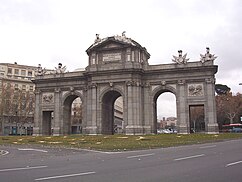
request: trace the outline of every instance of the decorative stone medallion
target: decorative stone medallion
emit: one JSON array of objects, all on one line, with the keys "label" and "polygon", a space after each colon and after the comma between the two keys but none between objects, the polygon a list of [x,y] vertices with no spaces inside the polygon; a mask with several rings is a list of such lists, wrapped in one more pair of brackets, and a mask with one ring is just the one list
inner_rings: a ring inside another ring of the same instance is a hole
[{"label": "decorative stone medallion", "polygon": [[44,93],[42,96],[42,103],[54,103],[54,93]]},{"label": "decorative stone medallion", "polygon": [[203,96],[204,94],[203,84],[188,84],[188,96]]}]

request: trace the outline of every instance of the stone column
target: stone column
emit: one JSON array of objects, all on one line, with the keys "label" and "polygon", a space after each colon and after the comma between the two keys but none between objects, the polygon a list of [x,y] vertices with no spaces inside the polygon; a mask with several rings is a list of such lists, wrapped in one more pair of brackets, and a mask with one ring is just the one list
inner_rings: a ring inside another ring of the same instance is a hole
[{"label": "stone column", "polygon": [[187,95],[186,93],[185,80],[178,80],[177,91],[178,91],[177,94],[178,95],[177,100],[177,106],[178,112],[177,110],[178,115],[178,119],[179,127],[178,125],[179,131],[179,133],[184,134],[185,134],[189,133],[188,128],[189,121],[188,116],[186,112],[187,103],[186,100]]},{"label": "stone column", "polygon": [[42,135],[42,123],[43,121],[41,111],[42,113],[41,102],[41,92],[36,90],[35,93],[35,107],[34,122],[33,132],[33,136],[37,136]]},{"label": "stone column", "polygon": [[60,129],[62,125],[63,129],[65,126],[63,126],[63,117],[59,117],[63,115],[61,99],[60,98],[60,93],[61,95],[60,89],[56,88],[55,90],[54,97],[54,101],[55,107],[54,111],[53,130],[53,136],[58,136],[65,133],[62,132],[64,131]]},{"label": "stone column", "polygon": [[140,83],[138,82],[128,82],[127,85],[127,105],[128,109],[127,111],[128,113],[127,120],[128,118],[127,123],[128,125],[126,127],[126,134],[134,134],[140,135],[138,134],[143,134],[143,130],[141,114],[141,90]]},{"label": "stone column", "polygon": [[154,112],[153,109],[153,103],[152,99],[150,95],[150,87],[149,83],[145,83],[143,87],[143,96],[144,100],[143,105],[143,111],[144,127],[144,134],[147,134],[154,133],[154,124],[153,117],[152,117]]},{"label": "stone column", "polygon": [[215,92],[215,86],[214,82],[215,82],[213,78],[209,78],[205,80],[207,84],[206,87],[206,92],[207,110],[206,108],[207,114],[207,121],[208,119],[207,126],[207,133],[210,134],[218,133],[218,126],[216,112]]},{"label": "stone column", "polygon": [[84,129],[84,133],[89,134],[97,134],[97,115],[96,111],[97,107],[97,85],[95,84],[90,84],[87,91],[87,96],[86,109],[87,113],[86,118],[87,119],[85,128]]}]

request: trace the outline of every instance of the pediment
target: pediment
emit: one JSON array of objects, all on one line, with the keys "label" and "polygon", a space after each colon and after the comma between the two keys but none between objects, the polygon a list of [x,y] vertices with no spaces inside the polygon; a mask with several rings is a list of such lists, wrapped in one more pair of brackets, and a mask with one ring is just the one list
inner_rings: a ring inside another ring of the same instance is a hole
[{"label": "pediment", "polygon": [[98,47],[103,48],[119,48],[123,47],[123,44],[111,42],[107,43],[106,45],[100,46]]},{"label": "pediment", "polygon": [[89,53],[94,50],[110,49],[114,48],[115,49],[126,47],[132,46],[136,46],[132,41],[131,39],[122,39],[118,37],[107,37],[109,38],[105,38],[98,41],[93,44],[88,48],[86,52]]},{"label": "pediment", "polygon": [[123,48],[125,46],[131,46],[131,45],[126,43],[114,40],[108,40],[106,41],[105,41],[101,43],[96,46],[95,45],[95,49],[99,50],[102,49],[110,49],[115,48],[113,49]]}]

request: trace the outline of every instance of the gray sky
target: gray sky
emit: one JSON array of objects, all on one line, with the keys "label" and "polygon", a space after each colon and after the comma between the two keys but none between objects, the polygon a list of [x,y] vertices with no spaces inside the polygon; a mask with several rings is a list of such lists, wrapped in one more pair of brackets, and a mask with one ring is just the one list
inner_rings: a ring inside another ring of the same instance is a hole
[{"label": "gray sky", "polygon": [[37,66],[39,62],[44,67],[52,69],[60,62],[67,66],[69,71],[73,71],[74,69],[87,66],[87,56],[85,51],[94,41],[96,33],[99,33],[101,38],[114,35],[121,35],[122,31],[127,31],[126,36],[132,38],[146,48],[151,55],[149,62],[151,64],[171,63],[172,55],[177,55],[177,50],[182,49],[183,51],[191,61],[198,61],[201,53],[204,54],[206,46],[210,47],[211,53],[219,57],[214,62],[219,66],[219,70],[216,76],[217,83],[226,84],[231,88],[233,93],[242,92],[242,86],[238,86],[242,81],[242,32],[242,18],[241,14],[242,10],[242,2],[238,0],[136,0],[90,0],[86,1],[76,0],[0,0],[0,62],[7,62]]}]

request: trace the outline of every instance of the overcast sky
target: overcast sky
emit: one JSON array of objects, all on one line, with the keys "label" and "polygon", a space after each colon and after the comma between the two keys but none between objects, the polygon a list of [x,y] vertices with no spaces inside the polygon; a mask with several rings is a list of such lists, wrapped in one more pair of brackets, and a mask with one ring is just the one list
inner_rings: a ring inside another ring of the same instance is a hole
[{"label": "overcast sky", "polygon": [[151,64],[171,63],[172,55],[177,55],[177,50],[182,49],[183,51],[191,61],[199,61],[201,52],[204,55],[206,46],[210,47],[211,53],[219,57],[214,61],[219,66],[219,70],[216,76],[216,83],[226,84],[231,88],[233,93],[242,92],[242,86],[238,86],[242,81],[242,18],[241,14],[242,10],[242,0],[85,0],[0,0],[0,62],[13,63],[36,66],[40,63],[46,68],[53,69],[60,62],[67,66],[68,71],[72,71],[77,68],[86,67],[88,62],[86,50],[94,41],[96,33],[99,33],[101,38],[116,35],[126,31],[126,36],[132,38],[146,48],[151,55],[149,62]]}]

